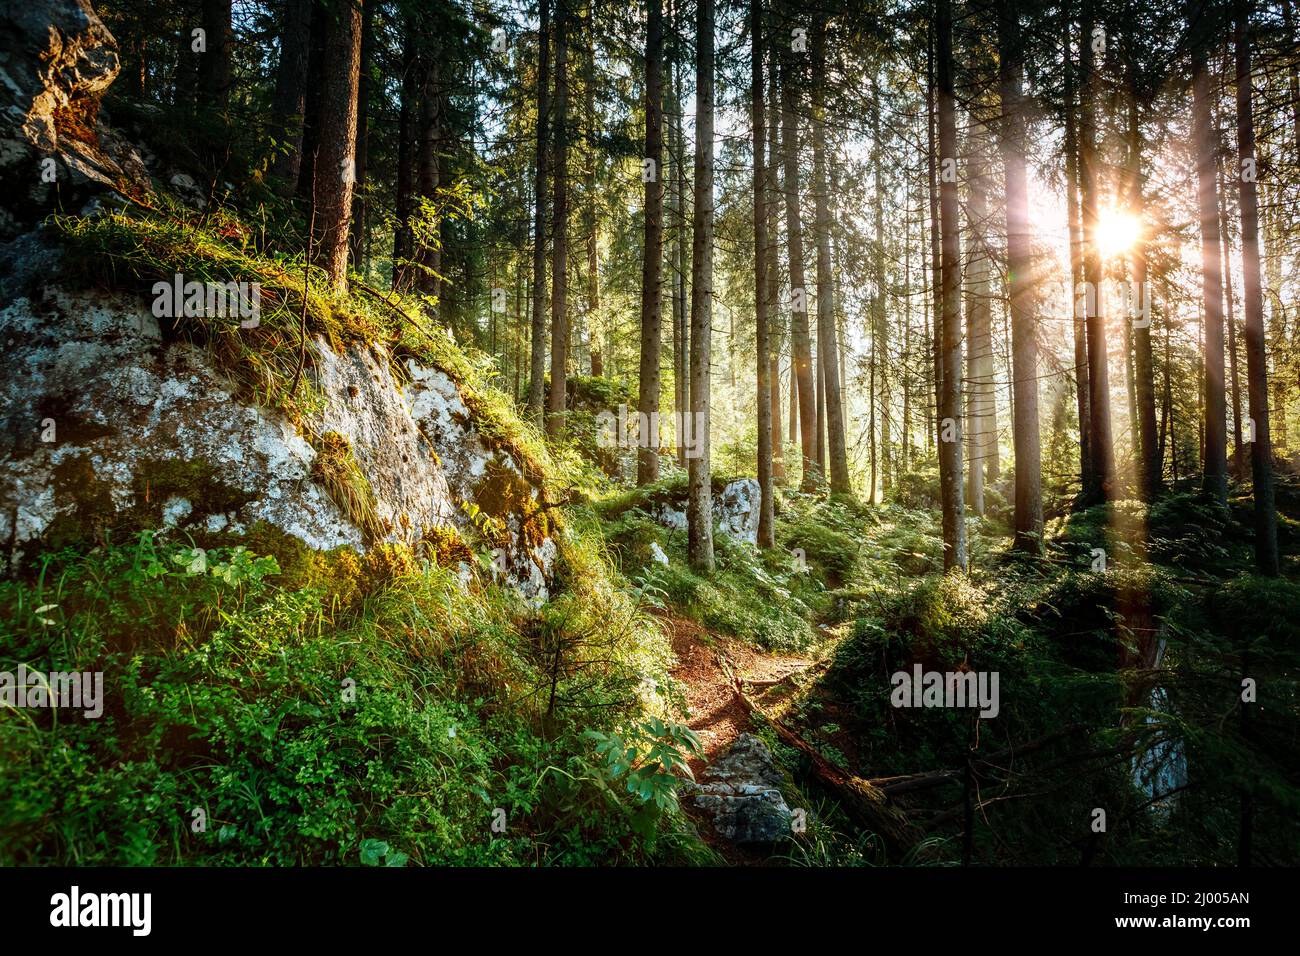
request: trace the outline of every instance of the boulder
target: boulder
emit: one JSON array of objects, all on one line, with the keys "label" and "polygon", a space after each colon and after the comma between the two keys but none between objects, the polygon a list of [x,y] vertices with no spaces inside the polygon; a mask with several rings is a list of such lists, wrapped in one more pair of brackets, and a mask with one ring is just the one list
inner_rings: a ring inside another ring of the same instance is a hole
[{"label": "boulder", "polygon": [[116,41],[85,0],[25,0],[0,7],[0,184],[6,200],[0,214],[0,238],[16,237],[52,210],[75,212],[91,200],[108,196],[142,198],[150,192],[149,177],[135,148],[100,118],[100,99],[120,70]]},{"label": "boulder", "polygon": [[[758,481],[752,478],[735,479],[725,485],[720,493],[715,493],[712,500],[712,508],[715,525],[718,531],[736,539],[756,545],[758,528],[761,490]],[[649,510],[654,520],[665,527],[676,530],[687,530],[686,502],[675,501],[653,501]]]},{"label": "boulder", "polygon": [[708,814],[716,834],[735,844],[775,844],[791,836],[792,814],[779,791],[782,779],[765,744],[758,737],[745,733],[740,735],[728,750],[707,767],[701,776],[701,783],[692,790],[694,805]]}]

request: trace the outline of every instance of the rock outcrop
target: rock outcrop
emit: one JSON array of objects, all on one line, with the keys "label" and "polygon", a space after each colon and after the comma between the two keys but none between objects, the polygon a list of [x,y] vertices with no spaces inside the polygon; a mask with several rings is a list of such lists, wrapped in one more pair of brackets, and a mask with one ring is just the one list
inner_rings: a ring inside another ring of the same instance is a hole
[{"label": "rock outcrop", "polygon": [[782,779],[765,744],[755,736],[743,732],[728,750],[711,763],[701,775],[701,782],[693,791],[693,803],[708,814],[716,834],[735,844],[773,844],[790,838],[793,817],[780,792]]},{"label": "rock outcrop", "polygon": [[[472,520],[462,503],[473,503],[494,522],[495,570],[530,597],[545,597],[556,553],[537,488],[514,455],[483,438],[450,375],[408,360],[397,368],[382,346],[353,344],[336,351],[320,339],[314,343],[309,375],[320,405],[301,424],[245,400],[202,348],[165,330],[140,296],[78,288],[61,277],[61,250],[39,235],[30,233],[0,251],[0,337],[11,372],[0,384],[0,535],[6,564],[18,563],[38,543],[55,544],[124,523],[204,532],[240,532],[263,521],[319,550],[348,545],[362,551],[381,540],[417,544],[434,528],[468,530]],[[339,500],[320,465],[328,453],[354,461],[362,501]]]}]

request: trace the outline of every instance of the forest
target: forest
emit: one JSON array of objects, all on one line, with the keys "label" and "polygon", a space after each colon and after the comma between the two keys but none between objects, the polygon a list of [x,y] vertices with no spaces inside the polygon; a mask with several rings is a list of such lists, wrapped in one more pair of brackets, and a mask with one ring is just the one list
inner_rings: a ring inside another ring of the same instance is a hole
[{"label": "forest", "polygon": [[30,0],[0,13],[0,335],[7,357],[0,412],[0,866],[1234,867],[1300,865],[1300,564],[1300,15],[1291,0],[204,0]]}]

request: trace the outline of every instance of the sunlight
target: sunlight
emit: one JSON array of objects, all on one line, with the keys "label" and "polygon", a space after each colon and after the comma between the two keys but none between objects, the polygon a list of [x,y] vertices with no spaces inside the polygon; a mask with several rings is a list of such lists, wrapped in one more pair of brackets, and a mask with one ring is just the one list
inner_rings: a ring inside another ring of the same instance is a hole
[{"label": "sunlight", "polygon": [[1100,211],[1097,227],[1097,245],[1103,257],[1109,258],[1124,254],[1130,250],[1137,240],[1140,232],[1140,225],[1134,216],[1114,208],[1107,208]]}]

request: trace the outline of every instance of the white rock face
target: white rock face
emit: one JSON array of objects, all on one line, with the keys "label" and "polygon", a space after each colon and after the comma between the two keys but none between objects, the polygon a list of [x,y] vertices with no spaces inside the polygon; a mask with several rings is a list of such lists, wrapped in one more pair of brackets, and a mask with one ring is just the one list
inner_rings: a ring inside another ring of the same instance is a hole
[{"label": "white rock face", "polygon": [[[722,493],[713,497],[712,506],[713,516],[717,530],[734,538],[756,545],[761,495],[761,489],[757,479],[744,478],[732,481],[724,487]],[[687,530],[688,524],[684,501],[679,507],[676,503],[656,503],[650,508],[653,519],[665,527],[675,530]]]},{"label": "white rock face", "polygon": [[[159,526],[238,532],[264,520],[318,550],[347,545],[364,551],[364,534],[311,476],[316,452],[295,426],[278,414],[237,399],[231,383],[201,349],[184,340],[166,340],[143,297],[72,289],[58,282],[59,252],[29,233],[0,251],[0,263],[11,266],[0,287],[0,340],[11,373],[0,380],[0,538],[5,566],[21,560],[58,519],[79,521],[86,485],[69,479],[85,475],[108,512],[142,507],[141,480],[161,463],[203,463],[223,489],[219,511],[206,502],[176,495],[155,503]],[[352,346],[337,354],[318,340],[309,367],[324,402],[308,424],[315,433],[336,432],[346,438],[373,492],[375,509],[391,541],[416,542],[427,528],[450,525],[466,530],[470,520],[460,504],[475,500],[476,489],[487,473],[524,476],[513,456],[483,440],[452,379],[439,370],[408,363],[409,383],[398,382],[387,355],[376,347]],[[499,575],[531,598],[545,599],[557,553],[553,539],[526,541],[523,515],[502,515],[511,540]]]}]

